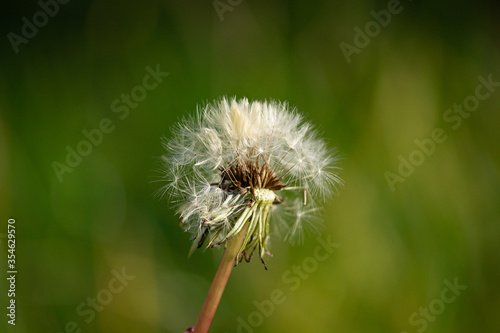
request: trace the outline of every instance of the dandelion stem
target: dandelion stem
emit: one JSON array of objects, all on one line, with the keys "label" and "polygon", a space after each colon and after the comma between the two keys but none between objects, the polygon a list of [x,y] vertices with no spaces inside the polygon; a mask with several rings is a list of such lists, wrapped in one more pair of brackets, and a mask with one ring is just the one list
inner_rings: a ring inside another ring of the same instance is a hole
[{"label": "dandelion stem", "polygon": [[229,240],[222,259],[202,308],[195,327],[195,333],[206,333],[209,331],[211,324],[229,277],[234,266],[236,258],[241,246],[248,228],[248,222],[246,222],[242,230],[235,236]]}]

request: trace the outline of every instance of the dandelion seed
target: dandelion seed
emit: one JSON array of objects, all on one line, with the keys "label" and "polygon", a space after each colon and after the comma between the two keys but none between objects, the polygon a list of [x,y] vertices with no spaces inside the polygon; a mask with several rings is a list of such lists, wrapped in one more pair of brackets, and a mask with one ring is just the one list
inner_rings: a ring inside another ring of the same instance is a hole
[{"label": "dandelion seed", "polygon": [[162,159],[162,179],[166,184],[158,191],[158,195],[167,195],[171,201],[179,205],[179,212],[183,228],[193,233],[191,251],[202,246],[213,247],[223,244],[245,230],[242,242],[236,257],[236,264],[244,258],[249,262],[255,251],[264,264],[264,254],[270,255],[268,244],[270,229],[277,214],[282,222],[276,223],[285,239],[291,242],[301,241],[304,231],[317,229],[319,205],[343,184],[337,172],[335,151],[328,149],[311,125],[285,103],[275,102],[250,102],[246,99],[237,100],[223,98],[198,110],[195,116],[183,119],[173,130],[173,138],[162,141],[167,153]]}]

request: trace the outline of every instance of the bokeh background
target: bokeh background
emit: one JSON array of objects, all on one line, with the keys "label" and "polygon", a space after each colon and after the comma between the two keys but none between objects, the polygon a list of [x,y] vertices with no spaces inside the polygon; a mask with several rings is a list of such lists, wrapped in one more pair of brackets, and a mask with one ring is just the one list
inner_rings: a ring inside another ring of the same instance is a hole
[{"label": "bokeh background", "polygon": [[[3,1],[1,6],[0,139],[0,225],[1,259],[0,300],[2,311],[1,332],[181,332],[194,324],[222,254],[218,251],[198,251],[188,260],[189,237],[178,225],[178,218],[165,200],[154,199],[156,158],[163,153],[160,139],[180,117],[221,96],[287,100],[320,129],[332,147],[337,147],[344,156],[341,165],[346,187],[326,205],[321,236],[341,245],[292,291],[282,276],[312,256],[318,243],[313,234],[300,246],[291,246],[278,239],[272,239],[273,258],[268,259],[268,272],[257,260],[234,269],[212,327],[212,332],[496,332],[500,329],[500,212],[499,87],[455,130],[442,118],[446,110],[475,93],[479,75],[500,81],[499,4],[494,1],[403,1],[388,25],[372,36],[368,45],[346,59],[339,45],[343,42],[354,45],[355,27],[363,29],[373,18],[369,12],[387,9],[388,1],[218,1],[109,1],[73,1],[59,5],[58,12],[15,52],[7,34],[21,34],[23,16],[31,19],[42,7],[35,1]],[[392,192],[384,174],[397,171],[400,155],[406,158],[417,148],[413,140],[429,138],[435,128],[441,128],[448,138]],[[17,219],[17,319],[15,328],[6,323],[6,219]],[[74,149],[84,137],[81,131],[95,129],[107,117],[115,128],[59,182],[52,162],[65,163],[68,145]],[[170,74],[126,115],[112,111],[111,103],[141,84],[148,70],[157,67]],[[268,300],[274,288],[282,290],[286,298],[268,317],[258,315],[254,301]],[[450,303],[439,303],[446,283],[455,281],[468,287]],[[106,291],[117,271],[135,277],[116,295]],[[87,300],[98,297],[105,302],[92,316]],[[431,306],[430,320],[417,312]],[[238,328],[242,320],[250,322],[253,326]]]}]

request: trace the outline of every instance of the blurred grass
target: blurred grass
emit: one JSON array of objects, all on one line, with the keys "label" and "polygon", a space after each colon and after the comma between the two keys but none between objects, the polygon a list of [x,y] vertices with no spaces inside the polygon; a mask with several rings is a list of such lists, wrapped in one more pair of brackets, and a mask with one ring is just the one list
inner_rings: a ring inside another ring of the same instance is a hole
[{"label": "blurred grass", "polygon": [[[160,139],[181,116],[222,95],[264,99],[288,100],[320,129],[329,142],[343,153],[345,188],[325,209],[323,238],[329,235],[340,247],[292,292],[281,276],[313,254],[317,244],[313,235],[301,246],[292,247],[274,238],[268,272],[257,262],[239,266],[233,273],[212,327],[214,332],[236,332],[238,316],[246,319],[256,308],[252,301],[269,299],[272,289],[283,289],[287,298],[254,332],[415,332],[420,326],[409,325],[409,316],[439,297],[446,279],[467,285],[467,289],[427,326],[426,332],[497,332],[496,314],[500,312],[499,267],[499,133],[498,92],[493,93],[455,132],[442,119],[443,112],[474,92],[479,74],[499,80],[498,5],[492,1],[403,2],[404,9],[348,65],[338,45],[341,41],[352,43],[355,28],[371,20],[369,11],[387,8],[385,1],[357,1],[340,4],[324,2],[242,2],[220,20],[211,3],[149,1],[137,3],[112,1],[72,2],[60,7],[60,12],[15,54],[5,37],[2,45],[0,87],[0,167],[1,233],[6,229],[6,220],[13,216],[17,220],[18,302],[16,327],[2,323],[7,332],[62,332],[68,321],[75,321],[84,332],[181,332],[194,323],[222,253],[215,251],[200,252],[187,259],[189,240],[166,202],[153,199],[155,156],[162,154]],[[435,127],[442,127],[449,138],[392,193],[383,174],[397,169],[399,155],[406,157],[416,147],[413,140],[427,138]],[[116,129],[59,183],[50,163],[65,160],[67,144],[74,148],[84,138],[80,131],[97,127],[102,118],[111,118]],[[111,102],[141,83],[149,65],[171,74],[122,120],[110,109]],[[87,324],[76,307],[108,286],[113,271],[124,268],[136,278]],[[2,35],[20,30],[22,17],[40,10],[35,2],[2,3]],[[2,259],[7,255],[2,241]],[[8,286],[3,278],[1,291]]]}]

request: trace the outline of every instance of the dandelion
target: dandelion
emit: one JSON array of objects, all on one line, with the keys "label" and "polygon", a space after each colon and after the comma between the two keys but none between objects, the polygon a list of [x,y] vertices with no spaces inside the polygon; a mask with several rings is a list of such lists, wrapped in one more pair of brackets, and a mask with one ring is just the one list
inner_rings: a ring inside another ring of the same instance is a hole
[{"label": "dandelion", "polygon": [[256,252],[265,268],[264,255],[271,255],[269,248],[270,231],[274,228],[287,240],[293,243],[302,239],[305,230],[315,230],[321,203],[341,186],[342,182],[337,173],[335,150],[329,149],[311,125],[285,103],[275,102],[250,102],[246,99],[239,100],[223,98],[198,110],[195,115],[183,119],[173,130],[173,137],[162,142],[168,153],[162,157],[162,179],[166,184],[156,192],[161,196],[167,196],[178,208],[181,224],[185,230],[193,233],[191,253],[197,248],[204,247],[211,248],[222,245],[226,246],[225,254],[196,326],[196,332],[207,332],[231,269],[244,258],[248,262]]}]

